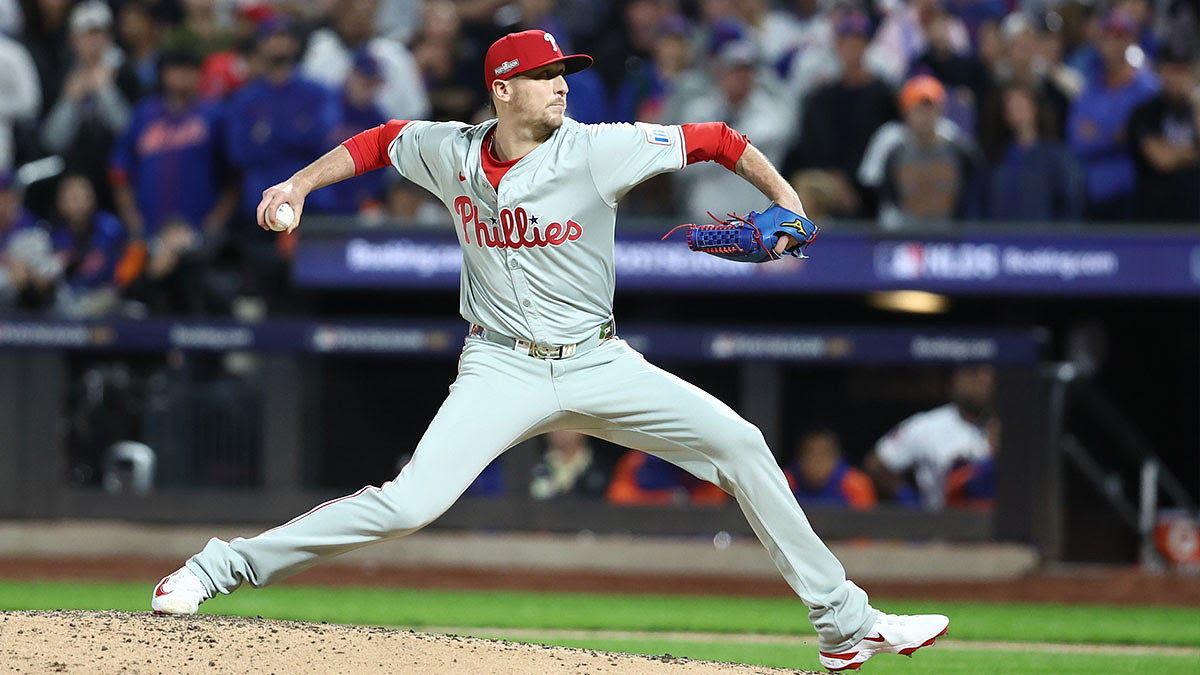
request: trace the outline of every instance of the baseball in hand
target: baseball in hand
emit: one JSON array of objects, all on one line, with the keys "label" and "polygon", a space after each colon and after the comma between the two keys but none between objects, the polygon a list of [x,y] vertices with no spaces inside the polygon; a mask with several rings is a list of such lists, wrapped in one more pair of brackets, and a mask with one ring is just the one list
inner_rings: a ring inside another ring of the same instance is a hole
[{"label": "baseball in hand", "polygon": [[283,203],[278,207],[270,224],[272,230],[277,231],[285,231],[292,225],[295,219],[295,212],[291,205],[287,203]]}]

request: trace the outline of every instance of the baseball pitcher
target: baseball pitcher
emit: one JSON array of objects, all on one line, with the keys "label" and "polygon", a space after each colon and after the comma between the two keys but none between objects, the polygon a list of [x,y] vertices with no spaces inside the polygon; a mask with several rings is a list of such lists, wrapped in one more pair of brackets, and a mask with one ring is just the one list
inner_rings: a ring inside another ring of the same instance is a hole
[{"label": "baseball pitcher", "polygon": [[[497,118],[472,127],[458,122],[394,121],[357,134],[281,184],[266,189],[256,214],[260,228],[292,230],[299,225],[306,195],[324,186],[388,165],[437,196],[452,215],[463,254],[460,312],[469,325],[456,380],[404,469],[394,479],[329,502],[251,539],[213,540],[154,588],[151,607],[158,613],[189,614],[217,593],[230,593],[244,582],[263,587],[341,553],[420,530],[444,512],[495,457],[530,437],[557,430],[573,430],[659,456],[724,489],[734,497],[789,584],[806,605],[820,640],[820,662],[831,670],[855,669],[876,653],[910,653],[946,632],[949,620],[942,615],[896,616],[877,612],[812,529],[759,430],[713,396],[651,364],[616,335],[613,319],[615,206],[631,188],[650,177],[701,161],[715,161],[742,176],[774,203],[769,209],[723,223],[689,227],[690,247],[748,263],[801,254],[817,233],[794,191],[747,139],[722,123],[663,126],[644,124],[580,124],[566,117],[568,87],[564,76],[591,66],[589,55],[563,55],[551,34],[532,30],[501,37],[486,53],[484,75]],[[276,221],[276,212],[293,210],[290,225]]]}]

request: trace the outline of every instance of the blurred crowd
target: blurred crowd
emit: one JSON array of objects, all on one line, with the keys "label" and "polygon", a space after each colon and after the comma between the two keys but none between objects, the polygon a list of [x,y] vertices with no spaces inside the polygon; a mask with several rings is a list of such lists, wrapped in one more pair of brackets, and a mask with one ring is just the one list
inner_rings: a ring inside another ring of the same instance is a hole
[{"label": "blurred crowd", "polygon": [[[393,118],[480,121],[488,116],[480,68],[488,44],[506,32],[536,27],[553,33],[564,52],[592,53],[595,67],[569,77],[569,115],[582,122],[633,121],[664,123],[722,120],[747,135],[794,183],[814,219],[874,219],[882,229],[951,228],[969,220],[1200,222],[1200,145],[1197,64],[1199,0],[313,0],[0,0],[0,310],[43,310],[66,316],[171,313],[222,315],[237,312],[237,298],[278,295],[296,239],[264,233],[252,225],[260,193],[357,131]],[[761,194],[722,167],[706,164],[659,178],[630,195],[623,213],[676,218],[761,208]],[[442,223],[447,217],[431,197],[391,172],[375,172],[312,194],[305,213],[352,216],[366,223]]]},{"label": "blurred crowd", "polygon": [[[870,447],[846,450],[836,429],[822,426],[800,430],[779,459],[790,488],[800,506],[869,510],[881,503],[931,511],[952,508],[991,509],[996,499],[995,463],[999,447],[1000,423],[995,411],[995,372],[991,366],[964,366],[950,374],[948,403],[903,419]],[[625,506],[676,505],[715,506],[731,501],[731,497],[714,484],[699,479],[663,459],[637,451],[600,444],[579,432],[555,432],[541,437],[542,454],[528,481],[529,496],[540,501],[565,497],[602,498],[612,504]],[[505,455],[493,462],[467,491],[468,496],[495,497],[506,493],[506,482],[523,480],[506,472]],[[851,455],[861,459],[860,468],[853,465]]]}]

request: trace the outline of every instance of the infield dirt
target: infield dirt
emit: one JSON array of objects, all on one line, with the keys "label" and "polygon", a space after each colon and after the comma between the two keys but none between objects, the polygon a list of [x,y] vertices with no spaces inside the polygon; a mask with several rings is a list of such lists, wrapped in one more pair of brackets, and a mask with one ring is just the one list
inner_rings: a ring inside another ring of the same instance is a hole
[{"label": "infield dirt", "polygon": [[211,674],[278,673],[487,673],[521,675],[532,673],[570,673],[574,675],[795,675],[811,672],[691,660],[667,655],[652,657],[415,632],[377,627],[318,624],[211,615],[180,617],[127,612],[62,610],[0,612],[0,671],[23,673],[202,673]]}]

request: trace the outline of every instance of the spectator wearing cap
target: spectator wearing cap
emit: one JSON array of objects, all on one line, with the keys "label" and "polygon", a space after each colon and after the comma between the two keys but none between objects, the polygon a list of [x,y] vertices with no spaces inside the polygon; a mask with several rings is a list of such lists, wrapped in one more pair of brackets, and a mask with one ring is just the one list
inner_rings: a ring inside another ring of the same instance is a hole
[{"label": "spectator wearing cap", "polygon": [[57,101],[66,76],[72,66],[74,58],[70,47],[68,19],[71,8],[69,3],[21,3],[24,14],[24,31],[21,41],[29,52],[37,71],[41,96],[40,118],[44,116],[52,105]]},{"label": "spectator wearing cap", "polygon": [[159,64],[161,94],[144,99],[135,109],[131,123],[116,143],[110,159],[109,174],[119,215],[136,238],[153,239],[166,220],[183,219],[199,231],[214,234],[225,226],[236,203],[236,186],[222,179],[228,174],[223,148],[224,124],[219,104],[199,99],[200,58],[198,53],[184,48],[174,48],[164,52]]},{"label": "spectator wearing cap", "polygon": [[654,53],[659,37],[659,28],[671,12],[667,4],[659,0],[630,0],[614,12],[611,29],[603,34],[603,39],[588,45],[588,50],[595,58],[595,64],[592,69],[600,75],[607,90],[616,92],[627,75],[636,70]]},{"label": "spectator wearing cap", "polygon": [[1039,131],[1038,108],[1035,91],[1026,86],[1012,83],[1004,92],[1004,116],[1011,139],[1000,160],[992,166],[986,210],[989,218],[1013,221],[1041,221],[1080,220],[1083,213],[1084,191],[1083,176],[1077,161],[1060,142],[1042,137]]},{"label": "spectator wearing cap", "polygon": [[[339,98],[340,111],[339,122],[330,132],[328,145],[334,146],[362,130],[375,127],[389,121],[375,104],[376,92],[383,83],[378,60],[366,48],[360,48],[356,54],[355,64],[348,76]],[[363,174],[327,187],[332,193],[328,210],[332,213],[354,214],[366,207],[379,204],[383,201],[385,172],[376,171]]]},{"label": "spectator wearing cap", "polygon": [[[882,67],[884,77],[891,83],[899,86],[909,72],[914,59],[926,50],[929,42],[929,29],[936,19],[947,16],[943,9],[943,0],[909,0],[895,3],[882,22],[872,41],[871,50],[874,54],[873,60]],[[963,22],[956,17],[950,17],[944,29],[947,33],[946,38],[952,53],[965,55],[970,53],[971,47],[969,34]]]},{"label": "spectator wearing cap", "polygon": [[[901,422],[878,441],[863,463],[865,471],[872,478],[880,498],[893,499],[907,505],[914,505],[914,497],[919,495],[919,505],[928,510],[939,510],[946,506],[947,488],[956,487],[961,491],[962,484],[951,486],[947,480],[955,468],[967,464],[988,462],[999,450],[1000,422],[995,409],[995,370],[989,365],[965,365],[953,371],[949,385],[950,402],[936,408],[915,414]],[[983,482],[994,480],[994,473],[989,466],[981,466],[976,478]],[[994,486],[976,485],[970,492],[981,497],[994,492]],[[916,491],[915,496],[907,479],[908,474],[912,476]]]},{"label": "spectator wearing cap", "polygon": [[13,128],[33,123],[41,107],[41,89],[36,68],[28,50],[20,43],[0,33],[0,93],[0,146],[0,171],[11,169],[15,162],[16,148]]},{"label": "spectator wearing cap", "polygon": [[691,29],[686,19],[678,14],[666,17],[659,27],[659,37],[654,46],[652,55],[622,81],[615,100],[613,116],[615,120],[626,122],[661,122],[666,114],[666,106],[675,84],[687,71],[690,61]]},{"label": "spectator wearing cap", "polygon": [[50,238],[62,268],[66,287],[72,292],[67,312],[76,315],[97,315],[112,309],[116,300],[114,277],[117,264],[124,250],[126,239],[125,229],[115,215],[97,208],[96,192],[90,181],[82,174],[70,174],[61,178],[58,185],[55,213],[51,225]]},{"label": "spectator wearing cap", "polygon": [[27,312],[39,312],[53,310],[59,298],[62,270],[61,263],[54,253],[49,233],[44,227],[36,226],[21,229],[12,233],[0,255],[3,265],[0,269],[0,310],[15,310]]},{"label": "spectator wearing cap", "polygon": [[840,439],[836,432],[829,429],[815,429],[802,435],[796,444],[793,457],[782,470],[798,503],[806,509],[812,506],[869,510],[876,505],[877,499],[872,481],[865,473],[850,466],[844,458]]},{"label": "spectator wearing cap", "polygon": [[772,9],[772,3],[767,0],[741,0],[733,5],[739,16],[745,23],[749,30],[749,37],[756,45],[765,63],[770,67],[776,66],[797,45],[803,40],[804,27],[793,14],[782,9]]},{"label": "spectator wearing cap", "polygon": [[[1005,93],[1010,85],[1030,89],[1035,96],[1039,136],[1052,140],[1063,140],[1070,100],[1081,86],[1081,82],[1072,88],[1053,74],[1054,65],[1044,56],[1046,41],[1052,39],[1048,31],[1038,32],[1025,13],[1013,12],[1002,21],[999,32],[1000,52],[992,71],[991,82],[981,102],[977,137],[983,151],[991,162],[999,161],[1007,150],[1011,138],[1006,120]],[[1063,71],[1079,76],[1073,70],[1064,67]]]},{"label": "spectator wearing cap", "polygon": [[1157,77],[1150,71],[1130,62],[1136,25],[1131,17],[1119,10],[1110,13],[1102,23],[1098,47],[1103,67],[1101,73],[1090,81],[1071,107],[1067,128],[1068,145],[1074,154],[1082,160],[1087,182],[1087,203],[1085,212],[1088,219],[1106,221],[1128,219],[1133,216],[1136,181],[1136,170],[1127,135],[1127,125],[1133,109],[1154,96],[1159,88]]},{"label": "spectator wearing cap", "polygon": [[378,91],[376,102],[385,115],[392,119],[426,119],[430,111],[429,100],[415,58],[402,43],[373,35],[377,0],[348,0],[338,3],[332,27],[319,29],[312,34],[299,69],[304,76],[333,90],[340,90],[353,66],[356,49],[365,48],[378,60],[384,84]]},{"label": "spectator wearing cap", "polygon": [[990,83],[989,73],[977,56],[969,51],[965,53],[954,50],[953,35],[955,17],[940,7],[934,7],[927,28],[927,43],[925,48],[912,62],[909,75],[928,74],[938,79],[947,88],[946,116],[957,123],[964,131],[974,135],[979,104]]},{"label": "spectator wearing cap", "polygon": [[934,77],[920,74],[906,82],[900,93],[900,104],[905,122],[885,124],[877,131],[868,145],[859,174],[861,183],[877,190],[880,202],[879,223],[884,230],[913,229],[952,229],[957,219],[978,217],[982,199],[979,190],[982,162],[974,142],[955,124],[942,116],[946,98],[945,88]]},{"label": "spectator wearing cap", "polygon": [[127,0],[120,4],[117,14],[117,31],[119,41],[126,54],[136,76],[142,92],[149,92],[158,90],[158,64],[163,42],[166,36],[166,24],[161,5],[148,0]]},{"label": "spectator wearing cap", "polygon": [[1162,85],[1161,92],[1136,108],[1131,114],[1127,135],[1132,145],[1137,171],[1137,192],[1136,215],[1139,219],[1154,222],[1174,222],[1194,224],[1200,221],[1200,106],[1200,89],[1192,70],[1192,51],[1176,45],[1168,45],[1159,53],[1158,72]]},{"label": "spectator wearing cap", "polygon": [[[277,183],[299,170],[325,147],[331,130],[338,122],[338,103],[335,95],[324,86],[299,76],[295,66],[300,44],[285,19],[271,19],[261,26],[251,59],[256,76],[233,95],[226,106],[225,150],[230,162],[242,171],[240,207],[245,222],[252,222],[254,209],[264,188]],[[256,237],[259,242],[270,242],[270,235],[257,228],[236,228],[230,233],[236,236]],[[328,207],[329,192],[314,193],[315,202],[306,202],[306,210],[321,211]]]},{"label": "spectator wearing cap", "polygon": [[[708,121],[723,121],[753,139],[756,147],[775,165],[781,162],[794,128],[791,117],[780,113],[775,96],[778,84],[768,71],[763,71],[756,48],[749,41],[736,41],[725,44],[709,65],[717,89],[694,97],[676,107],[679,118],[668,120],[672,123]],[[738,176],[717,164],[705,164],[671,175],[681,191],[686,213],[700,215],[710,211],[714,213],[743,212],[762,207],[760,192]]]},{"label": "spectator wearing cap", "polygon": [[[40,137],[43,146],[49,151],[63,156],[69,170],[83,173],[96,185],[106,184],[107,160],[114,140],[125,128],[131,117],[131,102],[138,99],[140,90],[133,70],[113,42],[112,34],[113,14],[106,4],[98,0],[89,0],[75,6],[70,15],[69,23],[75,63],[64,84],[61,94],[42,125]],[[110,208],[111,202],[106,192],[101,199],[102,207]]]},{"label": "spectator wearing cap", "polygon": [[874,193],[858,182],[856,174],[871,136],[884,124],[900,118],[894,94],[888,85],[868,69],[865,54],[870,37],[871,21],[862,12],[848,12],[837,18],[835,47],[840,66],[838,79],[814,90],[805,100],[800,136],[790,149],[783,164],[785,175],[804,170],[824,171],[837,187],[833,207],[834,214],[846,216],[873,217],[877,208]]}]

